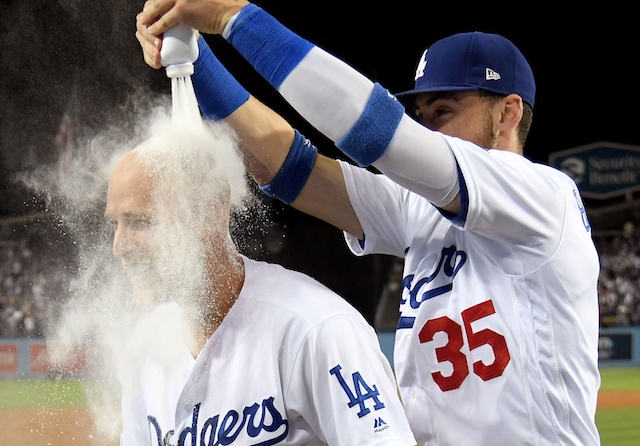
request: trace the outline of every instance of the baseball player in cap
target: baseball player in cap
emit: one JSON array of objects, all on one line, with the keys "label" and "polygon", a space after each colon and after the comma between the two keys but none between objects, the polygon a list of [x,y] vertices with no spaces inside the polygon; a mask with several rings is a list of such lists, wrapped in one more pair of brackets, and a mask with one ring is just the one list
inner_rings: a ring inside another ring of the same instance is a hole
[{"label": "baseball player in cap", "polygon": [[257,445],[388,445],[411,446],[416,444],[399,398],[391,368],[380,348],[375,332],[358,311],[334,293],[308,276],[269,263],[252,260],[238,253],[229,233],[230,205],[238,206],[246,193],[244,167],[231,136],[218,126],[202,128],[160,122],[161,131],[119,160],[110,177],[105,215],[114,227],[113,252],[121,261],[138,296],[146,295],[149,308],[125,346],[118,373],[122,387],[122,446]]},{"label": "baseball player in cap", "polygon": [[[179,21],[206,33],[220,33],[268,80],[299,113],[332,140],[354,163],[326,158],[279,116],[245,92],[214,58],[201,37],[201,54],[193,78],[200,107],[207,117],[228,121],[239,134],[253,175],[265,192],[344,230],[347,244],[354,254],[382,253],[404,258],[403,289],[393,359],[398,383],[413,432],[421,445],[597,445],[600,439],[594,422],[599,376],[597,365],[598,311],[596,285],[599,261],[577,185],[559,170],[529,161],[522,153],[535,97],[534,79],[528,63],[512,43],[500,36],[478,33],[453,35],[432,45],[423,56],[417,70],[415,89],[402,95],[413,98],[418,124],[391,93],[327,52],[291,32],[261,8],[244,0],[213,0],[202,2],[149,1],[137,19],[137,35],[149,66],[160,68],[161,33]],[[374,174],[365,167],[373,166],[383,174]]]},{"label": "baseball player in cap", "polygon": [[[522,99],[522,117],[516,128],[517,141],[506,149],[521,153],[532,121],[532,111],[535,101],[535,82],[531,68],[522,53],[507,39],[501,35],[478,32],[469,32],[452,35],[436,42],[424,51],[417,66],[415,77],[415,89],[395,94],[425,127],[441,130],[437,121],[433,122],[437,116],[430,113],[431,105],[436,99],[446,97],[453,94],[455,98],[464,98],[465,94],[455,92],[470,92],[488,101],[495,101],[514,92]],[[468,136],[457,131],[449,133],[475,142],[483,148],[499,148],[492,128],[482,133]]]}]

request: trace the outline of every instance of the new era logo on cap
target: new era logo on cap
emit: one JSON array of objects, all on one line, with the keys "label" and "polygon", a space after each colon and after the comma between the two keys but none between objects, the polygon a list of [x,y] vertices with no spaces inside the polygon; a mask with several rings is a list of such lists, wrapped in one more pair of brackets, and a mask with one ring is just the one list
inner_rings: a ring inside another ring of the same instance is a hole
[{"label": "new era logo on cap", "polygon": [[500,74],[497,72],[489,68],[486,68],[485,73],[485,79],[488,80],[500,80],[501,78]]}]

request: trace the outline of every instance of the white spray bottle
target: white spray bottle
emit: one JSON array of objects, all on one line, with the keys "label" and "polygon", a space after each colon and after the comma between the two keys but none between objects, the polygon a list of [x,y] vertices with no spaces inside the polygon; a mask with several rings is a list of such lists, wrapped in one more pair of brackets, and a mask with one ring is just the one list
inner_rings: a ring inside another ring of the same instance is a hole
[{"label": "white spray bottle", "polygon": [[166,73],[169,78],[183,77],[192,75],[194,72],[194,68],[193,64],[198,57],[199,51],[195,33],[193,29],[183,24],[178,24],[164,32],[161,53],[161,63],[166,69]]},{"label": "white spray bottle", "polygon": [[172,102],[172,120],[184,122],[193,125],[201,125],[202,122],[191,78],[194,73],[194,62],[198,59],[199,52],[195,30],[183,24],[178,24],[164,32],[161,53],[161,64],[165,67],[167,77],[171,78]]}]

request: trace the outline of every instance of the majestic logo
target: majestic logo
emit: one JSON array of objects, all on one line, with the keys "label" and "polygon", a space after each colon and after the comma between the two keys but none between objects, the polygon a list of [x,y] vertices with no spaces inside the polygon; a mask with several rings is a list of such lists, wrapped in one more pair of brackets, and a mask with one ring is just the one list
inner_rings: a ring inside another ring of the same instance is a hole
[{"label": "majestic logo", "polygon": [[489,68],[486,68],[485,75],[485,79],[488,80],[500,80],[501,78],[500,74],[497,72]]},{"label": "majestic logo", "polygon": [[385,421],[382,418],[378,417],[374,422],[374,432],[381,432],[384,430],[388,429],[389,427]]},{"label": "majestic logo", "polygon": [[168,431],[164,436],[156,418],[152,416],[147,416],[151,432],[155,434],[158,446],[185,446],[208,445],[212,446],[229,445],[239,440],[240,444],[249,444],[249,438],[256,439],[260,434],[265,433],[256,444],[267,446],[282,442],[287,436],[289,432],[289,423],[282,415],[274,405],[274,398],[270,397],[263,400],[261,405],[257,403],[245,407],[241,414],[234,410],[228,411],[220,421],[220,414],[209,418],[200,427],[198,421],[200,414],[201,402],[193,406],[191,425],[184,427],[177,435],[177,443],[172,443],[170,438],[174,436],[174,431]]},{"label": "majestic logo", "polygon": [[335,376],[348,397],[349,398],[348,407],[350,408],[358,405],[359,409],[358,416],[360,418],[370,413],[370,409],[366,407],[365,403],[368,399],[372,399],[374,403],[373,408],[375,410],[379,410],[385,407],[384,403],[381,402],[379,398],[379,392],[376,385],[370,386],[365,382],[360,373],[356,371],[352,375],[353,385],[354,389],[352,390],[348,385],[340,372],[342,368],[339,364],[330,370],[330,374]]}]

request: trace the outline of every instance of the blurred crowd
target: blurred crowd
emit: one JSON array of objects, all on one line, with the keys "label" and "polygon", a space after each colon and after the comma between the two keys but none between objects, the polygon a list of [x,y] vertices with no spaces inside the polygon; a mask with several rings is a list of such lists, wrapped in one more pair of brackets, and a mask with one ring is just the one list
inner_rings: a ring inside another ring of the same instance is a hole
[{"label": "blurred crowd", "polygon": [[600,325],[604,327],[640,325],[640,231],[626,227],[621,236],[595,238],[600,253],[601,265],[599,284]]},{"label": "blurred crowd", "polygon": [[[15,337],[42,338],[51,324],[61,301],[59,271],[52,267],[51,262],[45,262],[41,256],[35,254],[25,241],[0,244],[0,337]],[[621,235],[595,238],[600,255],[601,261],[599,288],[600,323],[604,327],[640,325],[640,230],[626,231]],[[379,329],[394,329],[400,290],[401,264],[393,262],[384,294],[399,294],[395,296],[383,296],[376,312],[375,326]]]},{"label": "blurred crowd", "polygon": [[24,242],[23,242],[6,245],[0,245],[0,337],[18,337],[39,338],[45,335],[47,326],[51,318],[51,299],[56,297],[48,294],[47,268]]}]

